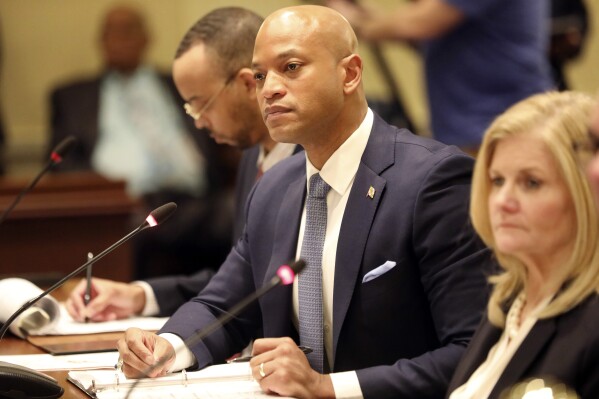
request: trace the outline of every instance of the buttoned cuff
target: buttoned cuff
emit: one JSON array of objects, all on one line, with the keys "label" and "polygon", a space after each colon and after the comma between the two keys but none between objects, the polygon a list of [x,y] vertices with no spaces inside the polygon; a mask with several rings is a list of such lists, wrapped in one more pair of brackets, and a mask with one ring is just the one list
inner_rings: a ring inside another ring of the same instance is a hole
[{"label": "buttoned cuff", "polygon": [[140,286],[144,290],[145,296],[145,304],[143,309],[140,316],[155,316],[159,314],[160,310],[156,297],[152,288],[147,282],[143,281],[135,281],[130,284]]}]

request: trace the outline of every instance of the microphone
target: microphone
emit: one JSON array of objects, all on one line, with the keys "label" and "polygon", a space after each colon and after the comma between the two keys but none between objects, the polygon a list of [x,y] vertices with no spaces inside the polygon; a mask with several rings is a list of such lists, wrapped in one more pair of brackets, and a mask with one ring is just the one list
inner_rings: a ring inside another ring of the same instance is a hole
[{"label": "microphone", "polygon": [[64,277],[42,293],[30,300],[26,302],[14,313],[6,320],[0,331],[0,340],[1,340],[11,324],[16,318],[38,301],[52,292],[64,284],[69,279],[82,271],[90,265],[95,263],[140,232],[148,228],[156,226],[167,220],[175,211],[177,206],[174,202],[170,202],[159,207],[152,211],[141,225],[112,245]]},{"label": "microphone", "polygon": [[[305,268],[306,264],[305,260],[300,259],[288,265],[281,265],[274,276],[265,284],[231,308],[228,312],[224,313],[204,328],[196,331],[193,335],[184,340],[184,345],[191,348],[235,317],[249,305],[279,285],[288,285],[293,283],[295,276],[301,272]],[[154,365],[142,372],[142,376],[147,376],[151,371],[165,364],[168,359],[161,359]],[[141,377],[132,384],[125,398],[128,399],[131,393],[141,380]]]},{"label": "microphone", "polygon": [[22,190],[8,208],[4,211],[0,217],[0,224],[3,222],[13,209],[20,201],[25,194],[32,190],[44,174],[48,172],[53,167],[61,162],[66,154],[72,149],[77,141],[74,136],[68,136],[59,143],[52,151],[49,159],[46,165],[38,174],[29,185]]}]

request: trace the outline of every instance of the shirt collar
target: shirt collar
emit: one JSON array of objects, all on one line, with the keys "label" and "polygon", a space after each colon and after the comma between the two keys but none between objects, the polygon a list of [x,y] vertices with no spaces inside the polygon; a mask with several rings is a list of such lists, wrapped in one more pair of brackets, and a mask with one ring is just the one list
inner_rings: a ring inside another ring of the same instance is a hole
[{"label": "shirt collar", "polygon": [[296,144],[288,143],[276,143],[274,147],[267,153],[262,145],[259,146],[259,154],[256,165],[261,168],[264,173],[265,172],[277,163],[282,160],[292,155],[295,149]]},{"label": "shirt collar", "polygon": [[325,163],[320,171],[312,165],[306,155],[306,169],[307,185],[309,188],[309,180],[312,175],[316,173],[320,173],[322,179],[339,195],[343,195],[350,186],[358,169],[362,155],[365,149],[372,129],[374,117],[370,107],[365,117],[361,124],[335,152],[331,156]]}]

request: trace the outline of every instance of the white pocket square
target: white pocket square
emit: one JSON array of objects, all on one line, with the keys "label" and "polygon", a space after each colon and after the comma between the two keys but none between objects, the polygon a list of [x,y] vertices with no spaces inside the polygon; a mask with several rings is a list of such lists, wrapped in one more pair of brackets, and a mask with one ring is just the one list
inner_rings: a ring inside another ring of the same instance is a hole
[{"label": "white pocket square", "polygon": [[365,283],[374,279],[386,273],[390,270],[396,266],[396,262],[392,261],[386,261],[385,263],[377,267],[366,274],[363,278],[362,284],[363,283]]}]

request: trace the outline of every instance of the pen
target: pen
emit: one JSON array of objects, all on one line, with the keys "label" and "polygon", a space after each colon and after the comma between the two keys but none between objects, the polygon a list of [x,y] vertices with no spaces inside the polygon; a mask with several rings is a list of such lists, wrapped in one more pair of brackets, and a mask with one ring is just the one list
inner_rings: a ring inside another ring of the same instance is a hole
[{"label": "pen", "polygon": [[[87,267],[86,272],[86,288],[84,296],[84,305],[87,307],[91,299],[92,271],[92,267],[93,263]],[[88,252],[87,256],[87,260],[88,262],[92,260],[94,255],[90,252]],[[85,316],[85,323],[89,322],[89,317]]]},{"label": "pen", "polygon": [[[239,357],[228,360],[227,363],[231,363],[248,362],[252,359],[253,356],[242,356],[244,357]],[[312,348],[304,346],[299,346],[299,348],[304,354],[308,354],[312,352]]]}]

